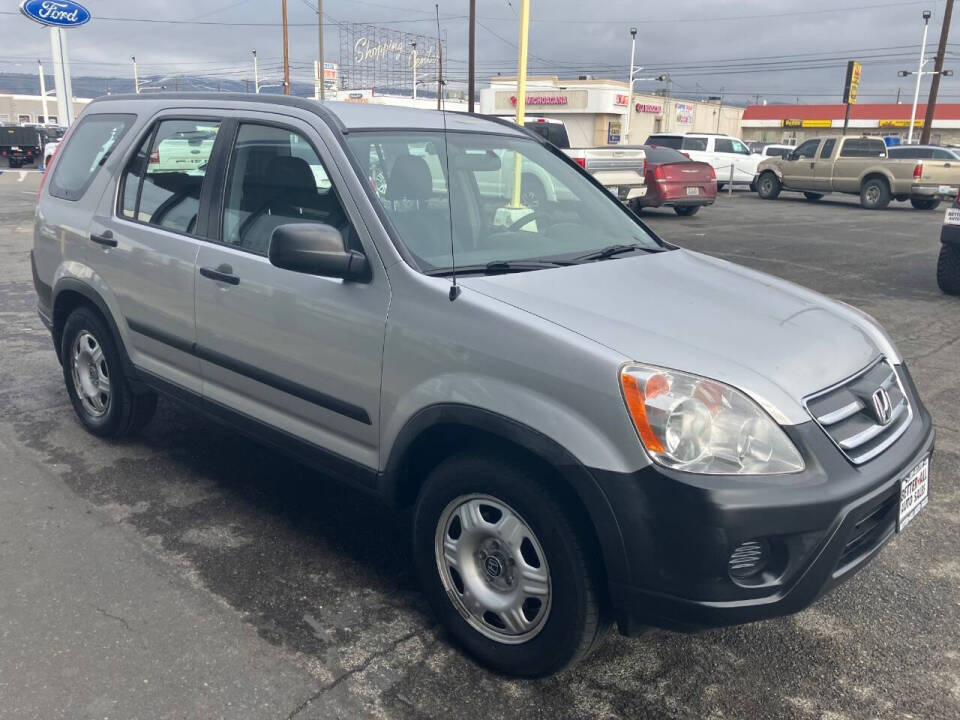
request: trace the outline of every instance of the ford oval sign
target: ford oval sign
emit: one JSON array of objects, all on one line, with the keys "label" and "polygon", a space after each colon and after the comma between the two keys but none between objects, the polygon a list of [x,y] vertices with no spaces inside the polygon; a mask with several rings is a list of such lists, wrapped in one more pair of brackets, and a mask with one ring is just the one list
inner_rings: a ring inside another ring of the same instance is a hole
[{"label": "ford oval sign", "polygon": [[83,6],[70,0],[22,0],[19,7],[21,13],[34,21],[45,25],[64,28],[73,27],[85,24],[90,20],[90,12]]}]

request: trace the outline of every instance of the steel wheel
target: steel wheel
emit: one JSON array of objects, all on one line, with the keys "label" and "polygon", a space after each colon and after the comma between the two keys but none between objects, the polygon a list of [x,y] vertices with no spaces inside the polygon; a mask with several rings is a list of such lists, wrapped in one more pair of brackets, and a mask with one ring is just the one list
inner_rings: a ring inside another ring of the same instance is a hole
[{"label": "steel wheel", "polygon": [[550,612],[552,595],[550,573],[545,554],[535,534],[517,512],[504,503],[488,495],[474,494],[458,497],[449,503],[441,514],[436,528],[435,543],[436,562],[445,592],[456,609],[473,628],[492,640],[506,644],[520,644],[528,641],[541,631]]},{"label": "steel wheel", "polygon": [[867,202],[871,205],[875,205],[879,201],[880,195],[880,190],[879,186],[875,185],[869,185],[865,190],[865,198]]},{"label": "steel wheel", "polygon": [[102,347],[96,338],[89,332],[83,331],[78,335],[71,352],[71,373],[76,393],[85,411],[93,417],[99,418],[106,414],[110,406],[111,390],[109,371]]}]

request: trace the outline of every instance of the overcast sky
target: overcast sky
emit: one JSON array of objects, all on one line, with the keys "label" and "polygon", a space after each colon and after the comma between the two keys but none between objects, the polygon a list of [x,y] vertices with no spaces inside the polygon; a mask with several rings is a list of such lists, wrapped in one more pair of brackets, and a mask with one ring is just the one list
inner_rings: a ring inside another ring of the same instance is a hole
[{"label": "overcast sky", "polygon": [[[900,87],[902,102],[912,102],[913,78],[898,79],[897,69],[916,69],[922,30],[921,10],[932,9],[928,43],[931,53],[936,50],[945,0],[803,0],[672,0],[668,3],[645,0],[531,0],[530,71],[574,77],[582,72],[625,80],[629,64],[630,25],[638,27],[637,58],[641,78],[670,72],[676,94],[723,95],[731,102],[750,103],[757,97],[777,102],[839,102],[847,58],[864,62],[860,102],[893,102]],[[69,31],[69,46],[74,75],[131,75],[129,55],[137,55],[141,76],[208,73],[211,77],[252,78],[251,49],[257,48],[263,76],[278,81],[282,54],[279,0],[85,0],[93,18],[87,26]],[[324,0],[326,61],[340,60],[339,22],[361,22],[435,35],[434,0]],[[513,75],[516,67],[519,0],[478,0],[477,56],[479,89],[496,72]],[[36,57],[49,64],[48,31],[16,13],[17,0],[4,0],[0,17],[0,72],[33,72]],[[309,82],[317,50],[315,0],[288,0],[293,78]],[[439,0],[441,26],[447,42],[445,65],[451,85],[465,84],[467,51],[467,0]],[[942,99],[960,102],[960,35],[948,49],[947,64],[958,72],[942,84]],[[181,21],[181,24],[116,21],[107,17]],[[637,90],[660,88],[656,81],[640,81]],[[930,83],[925,79],[921,92],[924,98]],[[263,23],[253,26],[220,23]]]}]

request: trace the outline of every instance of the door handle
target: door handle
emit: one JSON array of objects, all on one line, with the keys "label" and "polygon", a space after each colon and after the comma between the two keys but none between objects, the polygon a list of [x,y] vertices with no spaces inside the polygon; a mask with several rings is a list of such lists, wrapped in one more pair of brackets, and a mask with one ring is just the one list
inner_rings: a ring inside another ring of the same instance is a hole
[{"label": "door handle", "polygon": [[951,163],[949,162],[945,162],[944,165],[945,168],[949,168],[951,167]]},{"label": "door handle", "polygon": [[238,285],[241,279],[233,273],[232,266],[224,264],[215,269],[204,267],[198,269],[201,275],[210,279],[232,285]]},{"label": "door handle", "polygon": [[813,162],[810,163],[810,168],[813,169],[814,169],[815,165],[815,163]]},{"label": "door handle", "polygon": [[112,231],[106,230],[101,234],[92,234],[89,236],[91,241],[98,244],[109,247],[117,247],[118,243],[114,237]]}]

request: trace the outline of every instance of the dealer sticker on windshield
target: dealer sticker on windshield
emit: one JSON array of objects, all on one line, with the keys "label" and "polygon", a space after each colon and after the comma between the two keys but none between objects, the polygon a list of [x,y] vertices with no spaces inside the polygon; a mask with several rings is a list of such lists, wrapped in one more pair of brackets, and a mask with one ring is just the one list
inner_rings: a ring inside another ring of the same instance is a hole
[{"label": "dealer sticker on windshield", "polygon": [[960,208],[951,207],[946,210],[944,221],[944,225],[960,225]]},{"label": "dealer sticker on windshield", "polygon": [[929,455],[916,466],[901,480],[900,489],[900,501],[897,531],[899,532],[927,505],[928,495]]}]

